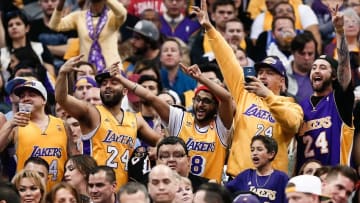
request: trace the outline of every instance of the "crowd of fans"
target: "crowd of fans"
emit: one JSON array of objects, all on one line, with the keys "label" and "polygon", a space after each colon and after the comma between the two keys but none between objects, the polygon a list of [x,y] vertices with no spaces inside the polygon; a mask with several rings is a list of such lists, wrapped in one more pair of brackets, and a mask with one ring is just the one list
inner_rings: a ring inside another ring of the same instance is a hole
[{"label": "crowd of fans", "polygon": [[1,0],[0,8],[0,202],[58,203],[63,202],[140,203],[213,203],[257,203],[330,202],[339,203],[360,202],[359,186],[360,160],[359,139],[360,119],[360,0],[69,0]]}]

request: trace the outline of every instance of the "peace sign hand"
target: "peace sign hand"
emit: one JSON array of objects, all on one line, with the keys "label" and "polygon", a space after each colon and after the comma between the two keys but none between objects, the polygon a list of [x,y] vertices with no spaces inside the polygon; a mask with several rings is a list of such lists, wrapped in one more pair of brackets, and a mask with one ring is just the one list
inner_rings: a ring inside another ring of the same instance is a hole
[{"label": "peace sign hand", "polygon": [[207,9],[207,5],[206,0],[201,0],[201,4],[200,8],[196,6],[192,6],[192,10],[191,14],[195,14],[197,17],[200,24],[206,29],[211,27],[212,26],[210,21],[209,18]]},{"label": "peace sign hand", "polygon": [[335,31],[341,31],[343,32],[344,21],[344,17],[343,14],[339,13],[339,9],[343,3],[343,0],[331,0],[333,1],[329,1],[327,5],[328,9],[330,12],[332,16],[332,20]]}]

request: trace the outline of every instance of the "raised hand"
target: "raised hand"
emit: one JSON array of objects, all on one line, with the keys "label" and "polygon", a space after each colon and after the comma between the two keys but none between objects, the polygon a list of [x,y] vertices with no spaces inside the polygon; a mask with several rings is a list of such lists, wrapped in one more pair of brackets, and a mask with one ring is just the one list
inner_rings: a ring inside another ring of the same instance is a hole
[{"label": "raised hand", "polygon": [[84,55],[82,54],[83,55],[76,56],[71,58],[64,63],[61,67],[59,71],[59,73],[68,73],[74,71],[74,70],[77,71],[78,69],[77,65],[78,63]]},{"label": "raised hand", "polygon": [[189,67],[186,67],[184,64],[180,63],[180,66],[183,71],[184,72],[193,78],[197,80],[199,80],[201,75],[201,72],[197,64],[195,64]]},{"label": "raised hand", "polygon": [[251,78],[251,82],[247,83],[245,83],[245,88],[246,90],[255,94],[258,96],[265,98],[266,97],[270,94],[271,94],[271,90],[266,87],[259,79],[253,76],[249,76],[247,77]]},{"label": "raised hand", "polygon": [[120,62],[120,61],[113,63],[108,69],[109,72],[111,76],[121,75],[121,70],[119,66]]},{"label": "raised hand", "polygon": [[204,27],[207,28],[211,26],[211,22],[210,22],[207,9],[207,5],[206,0],[201,0],[201,4],[200,8],[196,6],[192,6],[192,11],[191,13],[196,15],[200,24]]},{"label": "raised hand", "polygon": [[333,1],[329,1],[327,5],[328,9],[330,12],[332,16],[332,20],[335,31],[343,31],[344,21],[344,17],[340,12],[339,14],[339,9],[343,3],[343,0],[331,0]]}]

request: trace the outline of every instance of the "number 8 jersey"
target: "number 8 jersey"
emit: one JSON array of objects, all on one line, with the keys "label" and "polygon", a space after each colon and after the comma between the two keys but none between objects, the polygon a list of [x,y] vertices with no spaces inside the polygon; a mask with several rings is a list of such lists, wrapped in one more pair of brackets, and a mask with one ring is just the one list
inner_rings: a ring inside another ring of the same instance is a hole
[{"label": "number 8 jersey", "polygon": [[[340,115],[335,100],[334,91],[322,98],[315,107],[314,107],[309,98],[301,103],[304,113],[304,123],[300,130],[299,135],[301,136],[297,136],[298,145],[297,152],[297,162],[296,166],[297,172],[307,159],[315,159],[320,161],[324,165],[332,165],[332,166],[340,164],[345,165],[349,165],[352,148],[354,129],[350,126],[346,125]],[[341,98],[345,100],[349,98]]]},{"label": "number 8 jersey", "polygon": [[230,135],[232,132],[232,128],[227,130],[218,116],[210,122],[209,126],[199,129],[194,122],[195,119],[193,115],[178,108],[170,106],[170,110],[169,123],[168,127],[171,135],[178,136],[184,140],[190,156],[190,172],[195,175],[205,177],[209,179],[214,179],[219,183],[220,183],[226,155],[226,149],[228,146]]},{"label": "number 8 jersey", "polygon": [[96,132],[83,136],[83,153],[90,155],[97,161],[98,165],[106,165],[113,168],[116,174],[117,190],[123,185],[127,183],[128,179],[127,165],[131,155],[133,152],[137,135],[137,124],[136,115],[133,113],[124,111],[123,120],[119,122],[106,108],[100,105],[96,107],[100,114],[101,119],[100,125],[96,130]]}]

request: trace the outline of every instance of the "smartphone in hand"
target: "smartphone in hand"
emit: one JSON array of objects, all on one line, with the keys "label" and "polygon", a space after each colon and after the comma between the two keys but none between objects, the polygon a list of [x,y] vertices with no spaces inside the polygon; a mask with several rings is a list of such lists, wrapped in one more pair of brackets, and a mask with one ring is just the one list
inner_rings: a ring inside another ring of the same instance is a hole
[{"label": "smartphone in hand", "polygon": [[256,77],[256,72],[254,67],[253,66],[249,66],[247,67],[243,67],[243,69],[245,81],[247,83],[251,82],[252,80],[253,79],[249,78],[249,76],[253,76]]}]

